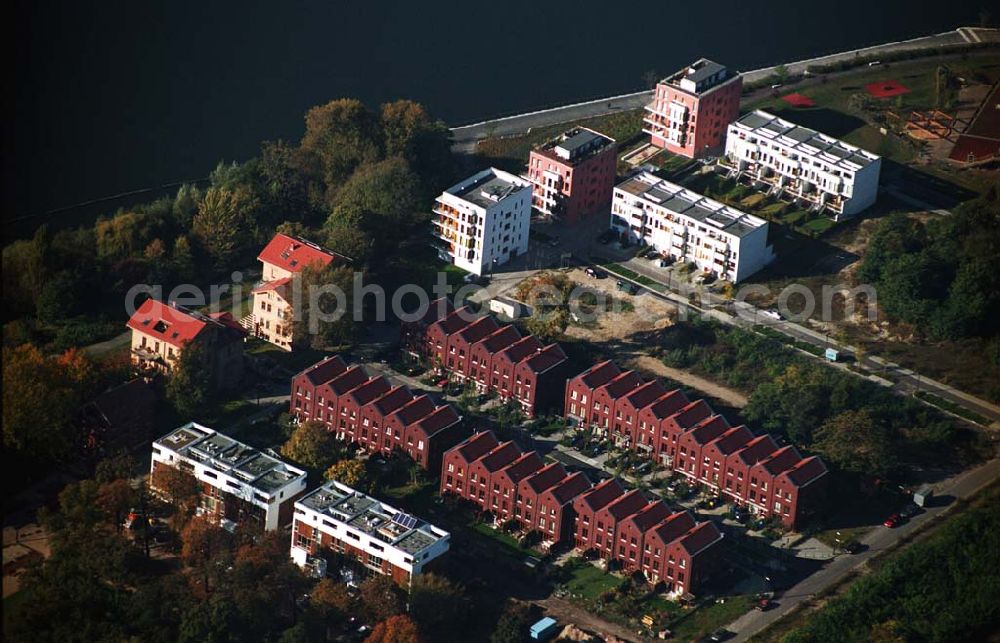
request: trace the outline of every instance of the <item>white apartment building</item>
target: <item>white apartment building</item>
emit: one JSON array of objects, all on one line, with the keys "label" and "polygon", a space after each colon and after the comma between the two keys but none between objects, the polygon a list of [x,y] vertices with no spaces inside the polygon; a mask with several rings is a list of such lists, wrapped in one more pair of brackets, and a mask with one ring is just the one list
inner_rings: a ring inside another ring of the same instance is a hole
[{"label": "white apartment building", "polygon": [[433,209],[432,232],[436,239],[434,244],[441,258],[477,275],[492,271],[496,267],[527,251],[531,213],[532,184],[521,177],[490,167],[449,188],[439,196]]},{"label": "white apartment building", "polygon": [[730,176],[767,184],[770,194],[789,197],[809,203],[814,211],[828,210],[836,220],[848,218],[871,206],[877,198],[881,160],[879,156],[808,128],[796,125],[762,110],[758,110],[745,115],[729,125],[724,165],[730,168]]},{"label": "white apartment building", "polygon": [[315,559],[322,559],[325,552],[335,552],[350,560],[362,575],[374,573],[390,576],[397,584],[408,587],[415,576],[419,575],[430,562],[447,552],[450,545],[450,534],[413,516],[400,511],[333,479],[295,502],[291,559],[301,567],[312,567]]},{"label": "white apartment building", "polygon": [[294,503],[306,489],[306,472],[205,426],[191,422],[172,431],[152,444],[150,483],[154,490],[165,492],[158,483],[165,467],[171,467],[191,473],[202,487],[202,501],[198,513],[218,518],[222,526],[233,527],[237,525],[267,531],[284,527],[291,522]]},{"label": "white apartment building", "polygon": [[768,244],[768,222],[664,180],[647,171],[633,176],[615,187],[612,205],[611,228],[632,242],[646,244],[655,248],[666,257],[695,263],[702,272],[736,283],[760,270],[774,259],[773,247]]}]

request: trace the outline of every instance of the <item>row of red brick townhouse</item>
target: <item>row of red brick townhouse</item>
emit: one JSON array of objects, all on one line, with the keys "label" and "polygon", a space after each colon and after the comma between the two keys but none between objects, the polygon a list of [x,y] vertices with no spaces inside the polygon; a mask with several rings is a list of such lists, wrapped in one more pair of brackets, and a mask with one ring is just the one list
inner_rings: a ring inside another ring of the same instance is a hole
[{"label": "row of red brick townhouse", "polygon": [[618,561],[626,572],[642,571],[652,583],[664,582],[669,593],[679,595],[695,592],[702,581],[708,576],[718,557],[712,550],[722,542],[722,535],[712,522],[697,523],[688,511],[673,512],[662,500],[649,500],[638,490],[627,491],[617,479],[606,480],[595,486],[580,472],[570,474],[558,463],[545,464],[535,451],[524,453],[512,442],[499,442],[492,432],[486,431],[471,436],[444,454],[440,486],[441,493],[454,495],[472,502],[491,515],[499,525],[515,519],[522,530],[542,533],[543,548],[570,541],[578,550],[594,550],[605,560]]},{"label": "row of red brick townhouse", "polygon": [[647,454],[650,458],[686,476],[691,482],[705,486],[764,517],[775,516],[792,529],[814,509],[825,488],[827,469],[817,456],[804,457],[792,446],[781,446],[769,435],[757,436],[745,426],[732,427],[725,417],[714,412],[704,400],[689,400],[681,390],[668,390],[657,380],[646,382],[635,371],[622,371],[614,362],[606,361],[592,367],[567,382],[565,396],[565,417],[579,428],[591,428],[598,434],[613,440],[616,445]]},{"label": "row of red brick townhouse", "polygon": [[461,381],[472,381],[480,392],[496,392],[502,400],[517,400],[528,417],[533,417],[542,409],[558,406],[561,401],[564,384],[569,374],[567,357],[557,343],[545,345],[533,335],[524,336],[512,325],[498,323],[492,316],[475,314],[470,307],[455,308],[445,297],[431,303],[423,318],[402,324],[401,343],[403,350],[428,361],[442,373],[446,372]]},{"label": "row of red brick townhouse", "polygon": [[426,394],[414,395],[406,386],[394,386],[383,376],[370,377],[360,365],[349,366],[337,355],[322,360],[293,377],[291,387],[290,412],[299,422],[312,420],[321,422],[341,440],[358,444],[370,452],[387,454],[396,451],[402,451],[428,471],[439,471],[443,453],[467,435],[459,415],[451,405],[437,406]]}]

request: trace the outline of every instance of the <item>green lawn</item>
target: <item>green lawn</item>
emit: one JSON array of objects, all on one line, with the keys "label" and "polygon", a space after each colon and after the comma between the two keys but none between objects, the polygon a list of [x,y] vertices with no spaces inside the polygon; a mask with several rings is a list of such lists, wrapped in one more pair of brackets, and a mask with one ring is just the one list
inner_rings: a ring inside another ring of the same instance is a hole
[{"label": "green lawn", "polygon": [[672,622],[668,626],[676,640],[683,641],[691,641],[724,627],[752,608],[755,597],[747,595],[726,597],[723,602],[716,602],[703,604],[684,614]]},{"label": "green lawn", "polygon": [[297,373],[327,357],[329,353],[311,348],[298,348],[293,351],[286,351],[273,344],[257,338],[248,338],[246,353],[252,355],[266,357],[278,366]]},{"label": "green lawn", "polygon": [[570,578],[566,583],[566,587],[571,596],[578,596],[588,600],[596,600],[603,594],[618,587],[621,583],[622,579],[604,571],[589,562],[579,561],[573,561],[567,564],[572,565]]}]

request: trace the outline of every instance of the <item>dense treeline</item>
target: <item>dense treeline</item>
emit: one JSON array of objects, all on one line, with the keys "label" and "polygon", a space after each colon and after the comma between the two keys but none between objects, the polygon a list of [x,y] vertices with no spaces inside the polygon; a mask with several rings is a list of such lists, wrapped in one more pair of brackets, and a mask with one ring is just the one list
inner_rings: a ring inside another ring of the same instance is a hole
[{"label": "dense treeline", "polygon": [[100,218],[93,226],[51,232],[43,225],[32,239],[13,242],[3,249],[4,345],[34,342],[56,350],[86,344],[121,330],[123,293],[135,283],[163,284],[165,293],[180,282],[203,286],[253,265],[257,250],[278,230],[307,235],[355,259],[359,268],[407,239],[414,228],[425,221],[430,199],[456,173],[447,128],[412,101],[395,101],[373,112],[358,101],[344,98],[311,109],[305,118],[306,130],[298,146],[279,141],[263,143],[259,156],[241,164],[219,164],[205,187],[184,185],[176,195]]},{"label": "dense treeline", "polygon": [[997,336],[1000,313],[1000,275],[997,270],[997,250],[1000,246],[1000,191],[994,188],[980,198],[962,204],[949,216],[932,218],[924,221],[901,214],[895,214],[880,222],[874,233],[857,276],[859,281],[876,285],[879,305],[890,319],[911,324],[919,334],[935,339],[953,339]]},{"label": "dense treeline", "polygon": [[821,455],[842,470],[871,475],[886,475],[907,462],[933,461],[937,464],[961,444],[962,433],[955,423],[916,401],[901,397],[860,377],[839,371],[802,356],[775,340],[753,332],[700,320],[680,323],[660,332],[656,349],[665,363],[673,367],[693,369],[745,392],[750,396],[742,414],[756,429],[787,437],[791,442]]},{"label": "dense treeline", "polygon": [[783,643],[861,642],[866,641],[892,642],[915,641],[941,642],[988,640],[1000,623],[1000,540],[996,535],[1000,529],[1000,512],[995,491],[984,503],[951,520],[929,539],[912,545],[887,561],[872,574],[858,581],[841,597],[834,600],[808,620],[806,625],[781,638]]}]

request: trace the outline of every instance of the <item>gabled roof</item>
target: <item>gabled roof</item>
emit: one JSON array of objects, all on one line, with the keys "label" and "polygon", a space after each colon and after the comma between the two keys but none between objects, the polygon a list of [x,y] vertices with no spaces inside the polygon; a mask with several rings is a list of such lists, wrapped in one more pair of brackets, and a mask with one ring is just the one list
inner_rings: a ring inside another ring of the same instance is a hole
[{"label": "gabled roof", "polygon": [[460,331],[457,334],[461,339],[470,344],[475,343],[491,334],[499,328],[499,324],[490,316],[485,316],[477,320],[466,326]]},{"label": "gabled roof", "polygon": [[646,499],[638,489],[633,489],[620,498],[608,505],[607,509],[611,516],[617,521],[622,520],[642,509],[647,503]]},{"label": "gabled roof", "polygon": [[543,462],[540,456],[534,451],[525,453],[498,472],[506,475],[515,486],[523,479],[529,475],[542,468]]},{"label": "gabled roof", "polygon": [[301,271],[306,266],[313,265],[322,268],[327,266],[337,258],[346,263],[350,261],[348,257],[322,247],[312,242],[302,238],[278,233],[265,247],[259,254],[258,259],[293,273]]},{"label": "gabled roof", "polygon": [[703,446],[725,433],[729,428],[729,423],[723,416],[717,414],[703,420],[697,425],[687,432],[696,443]]},{"label": "gabled roof", "polygon": [[381,416],[385,416],[390,414],[400,408],[414,399],[412,392],[406,386],[396,386],[373,400],[371,404]]},{"label": "gabled roof", "polygon": [[727,456],[741,448],[751,441],[754,437],[752,431],[744,425],[731,428],[708,444],[715,446],[723,456]]},{"label": "gabled roof", "polygon": [[616,478],[608,478],[597,485],[590,491],[580,497],[580,501],[593,511],[598,511],[606,506],[624,494],[625,490],[620,481]]},{"label": "gabled roof", "polygon": [[694,556],[713,544],[721,540],[723,536],[714,522],[706,521],[699,524],[682,537],[680,541],[680,545],[690,556]]},{"label": "gabled roof", "polygon": [[699,399],[690,403],[671,417],[681,429],[685,430],[695,425],[703,419],[712,415],[713,411],[705,400]]},{"label": "gabled roof", "polygon": [[797,487],[801,487],[805,486],[824,475],[828,472],[827,468],[821,459],[816,456],[811,456],[804,459],[796,465],[790,470],[783,472],[781,476],[788,479],[791,483]]},{"label": "gabled roof", "polygon": [[555,499],[561,505],[565,505],[582,493],[591,488],[591,483],[583,473],[578,471],[564,478],[553,487],[549,491]]},{"label": "gabled roof", "polygon": [[426,327],[451,313],[454,309],[452,302],[444,296],[431,302],[424,314],[416,323],[422,326]]},{"label": "gabled roof", "polygon": [[390,390],[391,386],[387,379],[380,375],[369,379],[369,380],[349,391],[347,396],[353,400],[360,406],[364,405],[380,396],[384,393]]},{"label": "gabled roof", "polygon": [[621,373],[621,369],[613,362],[609,360],[594,365],[576,377],[588,388],[593,389],[602,386]]},{"label": "gabled roof", "polygon": [[486,337],[480,340],[477,344],[481,346],[491,355],[513,344],[521,339],[521,335],[515,326],[507,324],[501,327]]},{"label": "gabled roof", "polygon": [[410,425],[432,412],[435,408],[433,401],[426,395],[420,395],[390,415],[397,418],[402,426],[405,427]]},{"label": "gabled roof", "polygon": [[339,397],[367,381],[368,377],[364,369],[358,365],[353,365],[340,375],[329,381],[328,385],[332,392]]},{"label": "gabled roof", "polygon": [[232,330],[229,326],[208,316],[177,305],[168,305],[153,299],[147,299],[126,322],[128,327],[179,348],[196,337],[208,327],[224,330],[228,332]]},{"label": "gabled roof", "polygon": [[492,473],[500,470],[516,460],[521,454],[520,448],[512,441],[507,441],[494,448],[484,455],[479,458],[479,461],[486,470]]},{"label": "gabled roof", "polygon": [[431,327],[440,329],[445,336],[449,336],[476,321],[476,318],[471,308],[465,306],[452,312],[443,318],[431,325]]},{"label": "gabled roof", "polygon": [[413,426],[420,430],[429,438],[441,431],[459,422],[461,418],[451,405],[444,405],[436,408],[430,413],[418,420]]},{"label": "gabled roof", "polygon": [[759,464],[770,474],[775,476],[791,468],[799,463],[803,459],[794,446],[789,445],[779,449],[763,460]]},{"label": "gabled roof", "polygon": [[543,348],[542,343],[534,335],[529,335],[514,343],[494,355],[497,357],[502,357],[509,360],[511,363],[516,364],[529,355]]},{"label": "gabled roof", "polygon": [[613,400],[623,396],[635,388],[642,385],[643,381],[640,375],[634,371],[629,370],[620,374],[599,388],[607,393]]},{"label": "gabled roof", "polygon": [[770,434],[764,434],[753,439],[743,448],[736,452],[736,456],[747,466],[752,466],[778,449],[778,445]]},{"label": "gabled roof", "polygon": [[338,355],[334,355],[324,359],[300,372],[297,377],[305,377],[309,382],[315,386],[326,382],[338,376],[347,370],[347,366],[343,359]]},{"label": "gabled roof", "polygon": [[689,404],[688,398],[681,389],[676,389],[667,393],[648,407],[648,411],[656,418],[660,420],[664,419],[677,412],[682,408]]},{"label": "gabled roof", "polygon": [[561,347],[556,343],[552,343],[518,363],[518,368],[525,368],[537,374],[541,374],[566,361],[567,357]]},{"label": "gabled roof", "polygon": [[492,431],[484,431],[471,436],[448,451],[460,455],[465,462],[470,463],[476,460],[498,445],[498,441]]},{"label": "gabled roof", "polygon": [[648,530],[657,525],[670,516],[672,512],[669,506],[661,500],[656,500],[648,504],[642,510],[628,518],[626,522],[634,524],[640,533],[644,533]]},{"label": "gabled roof", "polygon": [[233,317],[232,313],[228,312],[219,312],[209,313],[208,317],[222,325],[243,335],[247,334],[246,329]]},{"label": "gabled roof", "polygon": [[656,401],[666,394],[667,390],[659,380],[652,380],[634,389],[625,396],[624,401],[627,401],[635,409],[640,410]]},{"label": "gabled roof", "polygon": [[553,462],[545,466],[541,469],[526,478],[523,482],[536,493],[541,493],[557,484],[562,480],[567,477],[567,473],[561,463],[557,462]]},{"label": "gabled roof", "polygon": [[280,291],[283,293],[283,288],[292,282],[291,276],[282,278],[262,283],[254,288],[251,292],[253,294],[271,291]]},{"label": "gabled roof", "polygon": [[668,545],[684,535],[696,526],[696,522],[693,516],[687,511],[681,511],[670,516],[651,530],[650,535],[655,535],[664,545]]}]

